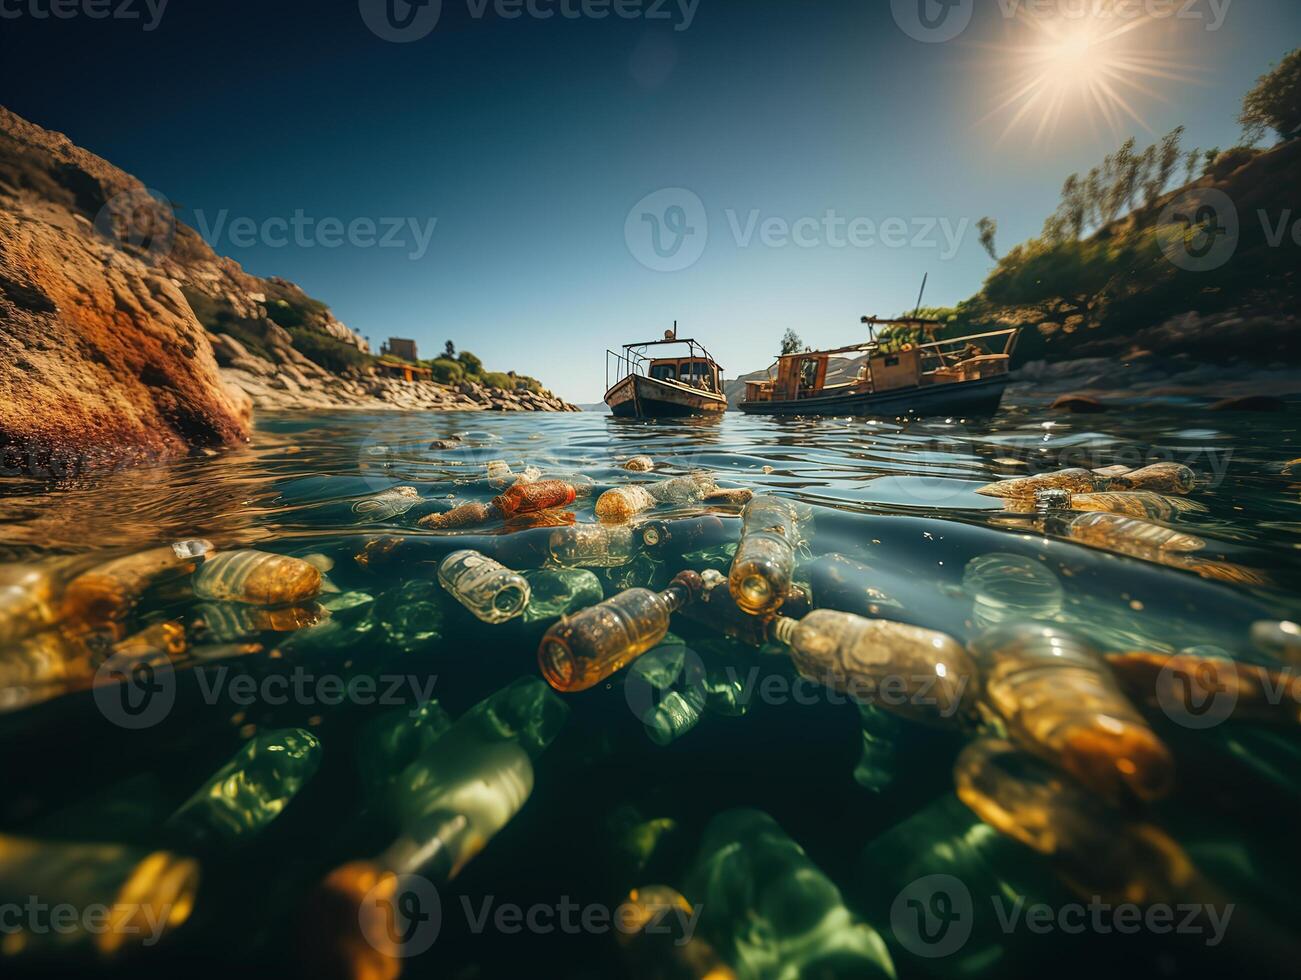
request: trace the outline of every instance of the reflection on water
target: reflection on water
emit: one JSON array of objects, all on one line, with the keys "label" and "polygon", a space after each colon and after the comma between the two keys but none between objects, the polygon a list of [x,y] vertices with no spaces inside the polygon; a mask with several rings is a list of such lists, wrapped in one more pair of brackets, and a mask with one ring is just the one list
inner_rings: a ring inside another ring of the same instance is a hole
[{"label": "reflection on water", "polygon": [[[1184,412],[1058,418],[1037,407],[1008,408],[992,422],[747,418],[645,422],[594,415],[479,414],[264,416],[249,447],[66,482],[0,475],[0,560],[31,566],[0,579],[0,589],[48,574],[63,582],[118,557],[183,541],[210,540],[229,567],[209,566],[210,583],[152,577],[126,607],[132,637],[184,629],[181,651],[118,645],[103,648],[171,686],[172,710],[138,731],[114,722],[92,664],[103,654],[82,638],[7,643],[7,674],[27,687],[0,702],[0,746],[8,750],[10,795],[0,806],[0,832],[188,852],[169,815],[207,788],[264,733],[294,731],[321,744],[320,772],[234,815],[242,836],[223,861],[207,858],[195,916],[176,952],[236,965],[264,957],[294,963],[297,914],[329,869],[378,854],[393,838],[383,793],[358,790],[356,772],[400,771],[419,755],[414,735],[362,759],[358,733],[385,701],[329,700],[313,687],[286,699],[266,698],[264,680],[327,673],[341,683],[396,673],[404,701],[435,699],[456,717],[537,668],[538,641],[556,618],[635,586],[660,592],[682,568],[729,573],[749,489],[795,503],[756,523],[754,542],[782,552],[751,575],[756,605],[790,580],[820,604],[949,634],[965,645],[990,629],[1032,622],[1074,634],[1106,654],[1217,651],[1277,668],[1297,645],[1286,637],[1252,643],[1252,624],[1298,618],[1301,580],[1301,477],[1284,465],[1300,455],[1295,416]],[[760,806],[796,841],[845,894],[856,917],[892,896],[865,895],[852,859],[871,841],[911,816],[944,809],[960,739],[851,702],[774,696],[754,676],[798,684],[796,669],[759,635],[742,644],[707,603],[645,640],[683,661],[682,678],[662,685],[673,731],[647,738],[648,705],[633,706],[627,670],[565,700],[574,717],[536,767],[534,793],[514,819],[456,879],[463,894],[555,903],[562,894],[606,902],[653,883],[685,889],[691,851],[718,812]],[[1271,892],[1258,849],[1288,843],[1251,799],[1296,798],[1285,774],[1297,748],[1284,736],[1166,730],[1176,761],[1178,790],[1161,822],[1211,870],[1253,894]],[[1145,512],[1173,534],[1095,514],[1076,522],[975,492],[988,482],[1069,468],[1135,467],[1168,459],[1191,466],[1200,479],[1185,505]],[[491,975],[527,951],[560,952],[572,975],[622,975],[613,945],[533,935],[499,949],[450,920],[436,946],[439,961]],[[622,806],[684,830],[637,879],[611,880],[602,826]],[[609,488],[678,478],[708,470],[727,495],[636,502],[638,526],[596,523],[596,503]],[[498,514],[458,530],[432,530],[439,516],[471,504],[487,513],[520,474],[574,485],[551,511]],[[257,558],[241,548],[287,556],[301,584],[275,610],[249,604]],[[716,908],[711,942],[733,951],[745,909]],[[441,561],[469,547],[500,563],[444,566],[459,603],[437,581]],[[20,614],[43,630],[56,613],[40,587]],[[80,669],[37,683],[65,647]],[[261,923],[237,949],[224,941],[233,921]],[[247,678],[256,694],[238,698],[230,679]],[[653,473],[627,467],[639,455],[654,461]],[[1238,792],[1209,792],[1211,774]],[[1243,744],[1263,746],[1246,765]]]}]

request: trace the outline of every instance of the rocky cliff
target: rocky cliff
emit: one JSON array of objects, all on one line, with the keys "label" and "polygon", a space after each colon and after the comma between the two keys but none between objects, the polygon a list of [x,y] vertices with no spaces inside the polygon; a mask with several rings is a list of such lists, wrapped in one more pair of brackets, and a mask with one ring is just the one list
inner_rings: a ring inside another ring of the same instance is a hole
[{"label": "rocky cliff", "polygon": [[58,461],[68,467],[166,457],[197,447],[228,445],[248,437],[252,408],[575,410],[547,392],[493,390],[469,381],[455,387],[383,378],[364,341],[291,282],[251,276],[232,260],[216,255],[197,233],[176,218],[171,205],[109,162],[0,107],[0,451],[4,467],[21,470]]}]

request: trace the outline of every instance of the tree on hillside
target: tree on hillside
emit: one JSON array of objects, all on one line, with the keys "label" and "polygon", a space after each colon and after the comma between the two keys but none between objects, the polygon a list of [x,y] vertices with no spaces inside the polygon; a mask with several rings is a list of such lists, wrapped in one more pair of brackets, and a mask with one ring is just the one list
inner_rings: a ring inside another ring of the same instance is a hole
[{"label": "tree on hillside", "polygon": [[983,217],[978,221],[979,238],[980,244],[996,263],[999,259],[996,246],[996,239],[998,228],[998,224],[996,220],[989,217]]},{"label": "tree on hillside", "polygon": [[1262,77],[1245,97],[1240,118],[1248,145],[1254,146],[1266,136],[1268,130],[1273,129],[1283,140],[1301,135],[1301,47],[1285,57],[1282,62]]},{"label": "tree on hillside", "polygon": [[483,365],[481,360],[477,356],[470,352],[462,350],[456,359],[462,366],[466,374],[472,376],[478,376],[482,374],[483,370]]},{"label": "tree on hillside", "polygon": [[456,352],[453,341],[449,339],[445,343],[443,357],[450,360],[455,358]]},{"label": "tree on hillside", "polygon": [[802,340],[798,334],[792,329],[788,328],[783,335],[781,342],[781,354],[785,355],[798,352],[802,349],[804,345]]}]

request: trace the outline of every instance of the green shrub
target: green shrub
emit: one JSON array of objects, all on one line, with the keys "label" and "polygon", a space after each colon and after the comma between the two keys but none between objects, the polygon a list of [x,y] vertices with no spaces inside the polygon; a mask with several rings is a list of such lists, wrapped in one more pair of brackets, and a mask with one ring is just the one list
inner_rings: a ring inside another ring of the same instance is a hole
[{"label": "green shrub", "polygon": [[361,368],[372,359],[357,348],[326,334],[304,328],[291,327],[287,329],[291,336],[295,349],[324,369],[334,373],[343,373],[351,369]]},{"label": "green shrub", "polygon": [[237,316],[228,301],[211,297],[185,285],[182,291],[196,318],[211,333],[228,335],[237,341],[253,355],[271,361],[275,360],[268,348],[263,324],[259,321],[244,319]]},{"label": "green shrub", "polygon": [[505,373],[499,372],[484,372],[479,376],[478,381],[482,384],[490,388],[499,389],[510,391],[514,390],[516,386],[516,379]]},{"label": "green shrub", "polygon": [[433,373],[433,380],[445,384],[457,384],[464,378],[464,368],[458,361],[446,358],[438,358],[426,363]]},{"label": "green shrub", "polygon": [[483,373],[483,363],[477,356],[472,353],[462,350],[458,356],[458,360],[467,375],[473,377],[477,377]]}]

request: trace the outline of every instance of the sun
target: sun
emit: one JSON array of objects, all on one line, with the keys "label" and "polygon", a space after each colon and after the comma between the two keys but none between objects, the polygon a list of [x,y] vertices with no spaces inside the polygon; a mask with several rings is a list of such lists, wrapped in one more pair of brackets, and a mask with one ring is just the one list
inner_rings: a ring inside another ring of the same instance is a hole
[{"label": "sun", "polygon": [[981,122],[1003,117],[1007,120],[1001,138],[1032,128],[1035,143],[1049,138],[1065,123],[1085,120],[1096,130],[1100,123],[1117,136],[1129,120],[1150,131],[1138,108],[1142,98],[1162,99],[1149,83],[1156,79],[1193,82],[1188,67],[1169,55],[1159,54],[1146,36],[1157,24],[1151,16],[1125,14],[1133,5],[1097,3],[1074,15],[1029,13],[1029,5],[1021,7],[1015,23],[1023,38],[1019,44],[996,46],[998,68],[1011,74],[998,93],[995,107]]}]

